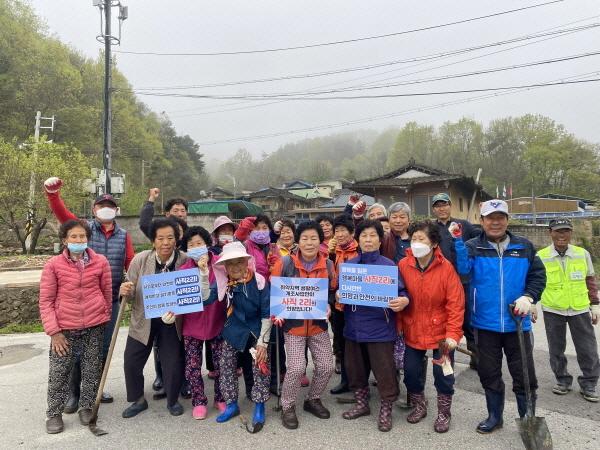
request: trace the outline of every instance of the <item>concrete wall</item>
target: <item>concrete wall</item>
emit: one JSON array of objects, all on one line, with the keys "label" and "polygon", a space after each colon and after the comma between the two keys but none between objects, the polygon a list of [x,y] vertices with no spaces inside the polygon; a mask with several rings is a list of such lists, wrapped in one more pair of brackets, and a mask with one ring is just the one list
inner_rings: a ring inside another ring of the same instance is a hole
[{"label": "concrete wall", "polygon": [[[120,226],[125,229],[131,234],[134,245],[147,244],[149,241],[140,230],[138,224],[139,220],[139,216],[121,216],[117,218],[117,220]],[[189,214],[188,217],[187,222],[189,226],[202,226],[210,232],[212,232],[214,220],[217,216],[194,214]]]}]

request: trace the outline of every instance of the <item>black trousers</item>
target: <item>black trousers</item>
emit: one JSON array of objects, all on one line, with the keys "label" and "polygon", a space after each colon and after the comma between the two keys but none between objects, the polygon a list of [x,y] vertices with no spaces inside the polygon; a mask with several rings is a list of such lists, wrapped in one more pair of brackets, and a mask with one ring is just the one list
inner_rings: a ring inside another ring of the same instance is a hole
[{"label": "black trousers", "polygon": [[144,381],[143,370],[152,349],[153,342],[156,336],[163,376],[163,383],[167,398],[167,402],[169,406],[177,402],[184,377],[184,353],[175,325],[167,325],[159,318],[151,319],[151,329],[148,344],[144,344],[128,336],[124,356],[124,367],[127,397],[127,401],[133,402],[144,396]]},{"label": "black trousers", "polygon": [[333,352],[335,357],[343,362],[345,349],[345,341],[343,331],[345,323],[345,319],[344,312],[337,310],[333,305],[331,308],[331,316],[330,320],[332,328],[333,336]]},{"label": "black trousers", "polygon": [[[513,332],[503,333],[479,329],[474,329],[475,340],[479,354],[478,374],[482,385],[484,389],[500,393],[504,393],[505,387],[502,377],[502,369],[503,351],[506,356],[508,368],[513,380],[513,385],[512,389],[515,394],[525,394],[521,356],[517,333]],[[533,347],[530,332],[524,332],[530,387],[534,394],[538,386],[536,377],[532,351]]]}]

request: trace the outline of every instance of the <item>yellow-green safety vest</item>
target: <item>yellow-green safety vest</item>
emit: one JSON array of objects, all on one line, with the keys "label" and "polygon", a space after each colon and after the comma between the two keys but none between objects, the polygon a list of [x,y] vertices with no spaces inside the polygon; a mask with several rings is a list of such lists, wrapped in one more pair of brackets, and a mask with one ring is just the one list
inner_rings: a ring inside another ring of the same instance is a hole
[{"label": "yellow-green safety vest", "polygon": [[555,247],[551,245],[539,251],[538,255],[542,261],[545,267],[547,280],[545,290],[543,291],[541,301],[542,305],[555,310],[564,310],[571,309],[576,311],[588,308],[590,304],[586,282],[586,278],[588,270],[584,248],[574,246],[569,246],[574,256],[565,258],[566,264],[564,270],[558,256],[552,256]]}]

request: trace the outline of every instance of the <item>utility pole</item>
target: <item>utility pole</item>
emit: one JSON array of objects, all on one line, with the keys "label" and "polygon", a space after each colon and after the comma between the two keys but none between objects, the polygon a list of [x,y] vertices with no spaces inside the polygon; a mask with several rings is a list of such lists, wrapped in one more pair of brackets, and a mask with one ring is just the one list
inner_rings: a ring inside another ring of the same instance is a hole
[{"label": "utility pole", "polygon": [[142,159],[141,164],[141,185],[143,189],[145,185],[145,169],[146,167],[151,168],[152,163],[150,162],[148,162]]},{"label": "utility pole", "polygon": [[105,59],[104,99],[104,112],[103,121],[104,125],[103,140],[103,167],[105,171],[105,193],[111,194],[111,180],[112,160],[111,149],[112,127],[111,94],[112,85],[111,62],[111,18],[112,0],[105,0],[104,8],[105,18],[105,33],[104,37],[105,51],[104,59]]},{"label": "utility pole", "polygon": [[[30,178],[30,184],[28,205],[27,218],[25,229],[28,234],[25,242],[27,250],[29,251],[31,244],[31,231],[32,231],[35,219],[35,192],[36,176],[35,171],[32,171]],[[40,129],[48,129],[52,131],[54,130],[55,117],[42,117],[41,111],[36,111],[35,121],[33,154],[34,168],[37,160],[37,155],[40,133]],[[51,120],[51,126],[42,126],[42,120]]]},{"label": "utility pole", "polygon": [[[112,191],[111,186],[112,164],[112,150],[111,146],[112,136],[112,105],[111,101],[112,87],[112,68],[111,45],[120,45],[121,37],[121,24],[128,16],[128,8],[124,6],[117,0],[93,0],[93,5],[100,7],[101,21],[101,33],[96,38],[99,42],[104,43],[105,74],[104,81],[104,100],[103,123],[103,167],[105,176],[104,189],[104,193],[110,194]],[[111,13],[112,7],[119,7],[119,33],[118,37],[112,35],[111,20]],[[104,30],[102,28],[102,20],[104,19]],[[102,16],[104,12],[104,18]]]}]

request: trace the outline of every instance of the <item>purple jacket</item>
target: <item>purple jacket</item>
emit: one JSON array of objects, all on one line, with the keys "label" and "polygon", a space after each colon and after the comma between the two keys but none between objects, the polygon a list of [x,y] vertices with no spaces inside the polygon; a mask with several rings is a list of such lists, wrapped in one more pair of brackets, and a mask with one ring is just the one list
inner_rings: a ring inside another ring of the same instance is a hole
[{"label": "purple jacket", "polygon": [[[196,312],[183,315],[183,324],[182,335],[192,337],[201,340],[209,340],[214,338],[220,334],[223,328],[226,317],[226,302],[220,302],[218,301],[205,306],[203,312]],[[180,270],[188,269],[197,267],[196,262],[191,259],[181,266]],[[211,265],[209,264],[209,281],[211,284],[214,280],[214,276]],[[214,259],[214,255],[210,255],[211,259]]]},{"label": "purple jacket", "polygon": [[[352,305],[344,305],[345,326],[344,327],[344,337],[355,342],[386,342],[395,341],[397,336],[396,327],[396,319],[395,314],[391,309],[387,308]],[[391,266],[395,266],[393,261],[381,255],[379,251],[361,253],[356,257],[347,261],[350,264],[386,265]],[[408,296],[400,273],[398,271],[398,296]]]}]

